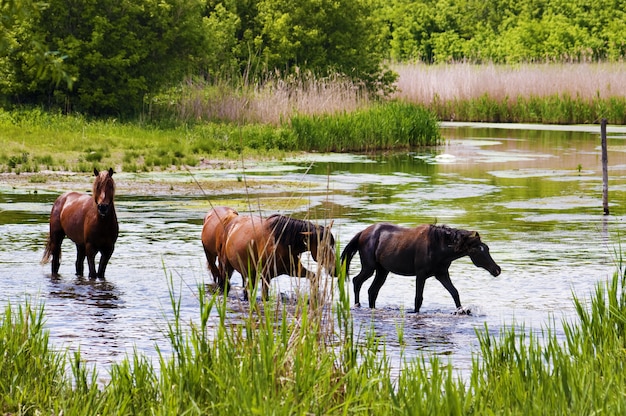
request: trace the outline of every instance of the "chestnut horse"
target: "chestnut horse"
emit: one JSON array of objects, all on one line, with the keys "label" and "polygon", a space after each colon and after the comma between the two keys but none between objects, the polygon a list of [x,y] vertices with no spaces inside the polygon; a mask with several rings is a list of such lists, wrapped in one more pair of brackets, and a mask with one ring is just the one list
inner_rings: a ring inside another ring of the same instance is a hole
[{"label": "chestnut horse", "polygon": [[205,215],[201,235],[201,239],[208,265],[210,271],[216,284],[226,293],[228,292],[228,276],[224,276],[224,270],[222,270],[221,263],[219,269],[217,262],[220,248],[225,239],[226,227],[233,219],[239,215],[237,211],[229,207],[222,206],[216,207],[211,210]]},{"label": "chestnut horse", "polygon": [[375,278],[368,292],[370,308],[375,308],[376,297],[390,272],[405,276],[416,276],[415,312],[419,312],[423,299],[423,292],[426,279],[434,275],[452,296],[458,311],[462,312],[458,291],[451,282],[448,270],[453,261],[467,255],[477,267],[484,268],[494,276],[499,276],[501,269],[490,256],[488,246],[482,242],[477,232],[451,228],[446,226],[422,225],[411,229],[387,223],[379,223],[370,226],[355,235],[341,253],[341,262],[346,264],[346,276],[348,276],[350,262],[356,252],[359,252],[362,269],[353,279],[356,306],[360,306],[359,295],[362,284],[375,272]]},{"label": "chestnut horse", "polygon": [[335,242],[334,237],[327,227],[316,225],[311,222],[276,214],[266,218],[258,216],[238,216],[229,223],[226,228],[227,233],[226,240],[220,251],[220,261],[224,266],[224,276],[230,276],[235,269],[242,275],[245,287],[247,282],[248,289],[244,291],[244,298],[248,301],[248,291],[255,287],[257,276],[261,276],[263,300],[268,298],[269,286],[271,278],[284,274],[297,277],[307,277],[307,271],[300,262],[299,255],[309,250],[321,269],[325,269],[328,274],[333,274],[335,269]]},{"label": "chestnut horse", "polygon": [[[87,256],[89,271],[89,278],[99,278],[104,279],[106,266],[114,250],[114,245],[118,236],[119,229],[114,204],[115,183],[112,177],[114,173],[112,169],[100,172],[94,168],[95,177],[92,195],[83,194],[76,192],[68,192],[58,197],[52,208],[50,218],[50,231],[41,263],[47,263],[52,256],[52,275],[57,277],[60,264],[61,252],[61,245],[66,235],[75,243],[77,248],[76,275],[83,276],[84,260]],[[96,273],[95,256],[99,251],[101,255],[98,269]]]}]

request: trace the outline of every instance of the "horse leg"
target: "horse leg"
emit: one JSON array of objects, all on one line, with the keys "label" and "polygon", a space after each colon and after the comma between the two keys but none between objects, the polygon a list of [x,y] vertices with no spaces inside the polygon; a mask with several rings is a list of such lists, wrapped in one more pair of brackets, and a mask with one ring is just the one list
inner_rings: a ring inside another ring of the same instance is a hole
[{"label": "horse leg", "polygon": [[49,239],[51,257],[52,255],[51,268],[52,276],[58,276],[58,272],[60,267],[61,251],[62,243],[65,237],[65,233],[62,231],[50,233],[50,241]]},{"label": "horse leg", "polygon": [[[223,294],[228,295],[230,288],[230,279],[235,269],[229,264],[222,265],[221,262],[218,271],[218,278],[216,282],[222,291]],[[245,286],[245,278],[244,280],[244,288]]]},{"label": "horse leg", "polygon": [[385,282],[388,275],[389,271],[379,266],[376,270],[376,274],[373,282],[368,291],[369,297],[369,308],[375,308],[375,303],[380,289]]},{"label": "horse leg", "polygon": [[[95,264],[95,257],[97,253],[97,249],[93,248],[91,244],[87,244],[86,254],[89,271],[89,277],[90,279],[94,279],[98,276],[97,275]],[[81,264],[81,269],[82,269],[82,265]],[[81,271],[81,276],[82,274],[82,270]]]},{"label": "horse leg", "polygon": [[355,298],[355,306],[360,307],[359,295],[362,285],[374,272],[374,268],[367,268],[363,265],[361,270],[353,279],[353,286]]},{"label": "horse leg", "polygon": [[423,293],[425,285],[426,278],[421,277],[417,276],[416,279],[416,285],[415,308],[413,312],[418,313],[421,307],[423,300]]},{"label": "horse leg", "polygon": [[440,283],[446,288],[453,298],[457,309],[461,309],[461,304],[458,292],[451,281],[448,271],[447,272],[435,276]]},{"label": "horse leg", "polygon": [[205,248],[204,250],[207,261],[208,268],[212,275],[214,282],[219,287],[223,288],[222,276],[216,264],[217,256],[210,252]]},{"label": "horse leg", "polygon": [[76,271],[76,275],[79,276],[83,276],[84,268],[84,262],[86,255],[86,249],[84,244],[76,244],[77,252],[77,257],[75,265]]},{"label": "horse leg", "polygon": [[101,250],[101,255],[97,273],[97,277],[101,279],[105,279],[105,271],[109,261],[113,253],[113,248],[107,249],[109,248]]}]

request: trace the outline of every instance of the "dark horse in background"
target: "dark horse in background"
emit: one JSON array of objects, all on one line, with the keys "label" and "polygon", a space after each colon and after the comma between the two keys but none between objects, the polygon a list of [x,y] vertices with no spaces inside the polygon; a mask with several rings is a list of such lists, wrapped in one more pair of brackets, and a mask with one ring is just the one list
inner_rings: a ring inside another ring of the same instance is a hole
[{"label": "dark horse in background", "polygon": [[[119,230],[114,204],[115,185],[112,177],[114,173],[112,169],[100,172],[94,168],[95,179],[93,185],[92,195],[75,192],[68,192],[58,197],[52,208],[50,218],[50,230],[42,262],[47,263],[52,256],[52,276],[58,276],[61,254],[61,245],[66,235],[77,245],[76,275],[83,276],[84,260],[87,256],[90,279],[100,278],[104,279],[106,266],[114,250],[114,245],[117,239]],[[98,270],[96,271],[95,258],[98,251],[101,255]]]},{"label": "dark horse in background", "polygon": [[201,239],[208,265],[214,280],[220,289],[226,293],[228,292],[228,278],[224,275],[224,271],[220,270],[221,264],[218,265],[217,259],[218,259],[220,248],[225,240],[226,232],[226,226],[239,215],[235,209],[224,206],[212,208],[205,216],[201,235]]},{"label": "dark horse in background", "polygon": [[247,290],[244,290],[244,298],[248,301],[250,291],[255,287],[257,276],[261,277],[263,300],[268,298],[270,279],[283,274],[296,277],[308,277],[307,271],[300,262],[300,254],[310,250],[312,258],[318,263],[318,270],[323,270],[332,275],[335,270],[335,240],[328,227],[317,225],[309,221],[301,220],[276,214],[266,218],[259,216],[239,216],[232,219],[226,227],[226,239],[220,250],[219,260],[224,268],[223,272],[226,279],[232,275],[233,270],[237,270],[242,276],[245,288],[247,280]]},{"label": "dark horse in background", "polygon": [[477,267],[482,267],[495,276],[500,275],[501,269],[490,256],[488,246],[482,242],[477,232],[451,228],[446,226],[422,225],[411,229],[387,223],[379,223],[370,226],[354,236],[341,253],[341,262],[346,264],[346,276],[348,276],[350,262],[356,252],[359,252],[362,269],[353,279],[355,298],[355,305],[360,306],[359,294],[362,284],[375,272],[374,280],[368,291],[370,308],[374,308],[378,293],[390,272],[405,276],[416,276],[415,312],[419,312],[423,299],[423,292],[426,279],[434,275],[453,297],[458,312],[463,312],[458,292],[451,281],[448,270],[453,261],[467,255]]}]

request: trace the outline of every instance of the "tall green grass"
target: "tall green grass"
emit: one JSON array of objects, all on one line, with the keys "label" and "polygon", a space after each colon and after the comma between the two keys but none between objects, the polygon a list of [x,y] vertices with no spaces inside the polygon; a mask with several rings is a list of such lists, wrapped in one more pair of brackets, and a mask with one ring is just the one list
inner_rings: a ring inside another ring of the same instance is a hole
[{"label": "tall green grass", "polygon": [[440,142],[441,136],[437,121],[434,115],[420,106],[401,102],[392,101],[388,103],[374,106],[349,113],[326,115],[300,116],[296,115],[291,117],[291,124],[297,139],[297,148],[305,150],[342,151],[371,151],[395,148],[409,148],[419,146],[434,145]]},{"label": "tall green grass", "polygon": [[43,323],[43,307],[6,306],[0,329],[0,411],[4,414],[89,414],[144,415],[199,414],[425,414],[437,415],[622,414],[626,406],[626,289],[624,272],[620,269],[608,282],[599,284],[588,302],[575,298],[577,319],[563,322],[565,341],[559,341],[553,328],[549,327],[539,334],[510,327],[493,336],[487,327],[477,331],[480,352],[474,359],[470,376],[459,378],[448,362],[436,357],[423,356],[405,363],[398,376],[393,375],[385,349],[370,332],[362,340],[354,337],[348,296],[342,278],[337,281],[338,298],[337,303],[311,302],[304,296],[296,305],[288,306],[267,302],[236,319],[232,319],[223,300],[208,295],[201,286],[198,291],[199,316],[191,326],[182,322],[180,315],[180,295],[171,295],[174,316],[168,332],[172,353],[159,353],[155,364],[137,352],[111,367],[109,382],[102,386],[97,383],[96,370],[85,367],[78,352],[70,359],[65,353],[52,350]]},{"label": "tall green grass", "polygon": [[560,124],[597,124],[605,117],[610,124],[622,125],[626,124],[626,97],[595,98],[589,99],[579,96],[573,97],[566,93],[540,97],[536,96],[498,99],[487,95],[476,98],[462,99],[455,99],[444,101],[436,97],[428,107],[442,120],[489,122]]}]

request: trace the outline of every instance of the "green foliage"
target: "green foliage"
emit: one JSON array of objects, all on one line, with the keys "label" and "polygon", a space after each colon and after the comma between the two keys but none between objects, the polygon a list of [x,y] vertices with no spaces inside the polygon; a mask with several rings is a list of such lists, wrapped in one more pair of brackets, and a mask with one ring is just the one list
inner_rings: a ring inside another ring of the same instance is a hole
[{"label": "green foliage", "polygon": [[260,0],[257,5],[261,31],[255,38],[255,46],[259,51],[264,64],[268,70],[276,69],[282,72],[287,72],[312,70],[322,76],[338,73],[363,82],[367,85],[370,91],[385,90],[395,78],[391,72],[381,67],[384,52],[380,34],[384,31],[382,22],[374,16],[376,11],[369,0],[308,0],[296,2],[285,0]]},{"label": "green foliage", "polygon": [[5,309],[0,322],[0,390],[0,412],[4,414],[27,413],[47,402],[51,398],[57,397],[67,385],[67,380],[64,375],[65,371],[65,356],[50,349],[48,333],[44,330],[43,307],[32,307],[28,302],[23,306],[13,307],[9,304]]},{"label": "green foliage", "polygon": [[388,46],[389,56],[399,60],[416,60],[441,63],[464,60],[476,62],[525,62],[606,60],[619,61],[626,57],[626,32],[624,25],[626,18],[626,2],[622,0],[604,0],[588,3],[554,0],[543,2],[532,0],[513,1],[509,0],[464,0],[452,2],[445,0],[395,0],[381,3],[382,14],[391,29]]},{"label": "green foliage", "polygon": [[[10,75],[10,82],[5,82],[3,92],[15,100],[30,102],[52,102],[67,110],[71,109],[95,115],[109,114],[120,115],[137,114],[142,108],[144,97],[157,91],[168,83],[179,80],[192,70],[196,70],[205,56],[207,34],[200,23],[203,4],[199,1],[167,0],[162,2],[98,0],[94,2],[79,0],[70,2],[53,0],[46,3],[46,12],[20,22],[15,31],[11,57],[2,68]],[[29,45],[36,39],[45,39],[47,47],[63,56],[63,67],[75,80],[74,85],[51,84],[48,78],[38,74]]]},{"label": "green foliage", "polygon": [[[69,1],[52,0],[47,2],[43,13],[25,12],[4,25],[8,30],[0,38],[0,75],[0,95],[4,104],[20,102],[45,105],[96,116],[137,116],[143,111],[153,95],[190,77],[200,77],[212,81],[242,83],[257,82],[274,73],[289,74],[302,70],[310,70],[323,76],[339,73],[364,84],[375,94],[388,92],[396,76],[382,65],[384,53],[380,35],[381,23],[372,17],[374,11],[367,0],[349,1],[309,1],[295,3],[286,1],[240,0],[227,2],[175,0],[152,1],[75,0]],[[59,84],[59,70],[67,75],[67,83]],[[33,51],[33,45],[41,45],[51,52]],[[8,21],[2,10],[2,22]],[[26,10],[39,11],[34,6]]]},{"label": "green foliage", "polygon": [[406,148],[437,144],[441,138],[436,118],[429,112],[420,106],[399,102],[392,102],[382,105],[377,105],[370,108],[349,113],[332,115],[310,116],[295,116],[291,118],[291,125],[298,141],[297,148],[304,150],[339,151],[369,151],[393,148]]},{"label": "green foliage", "polygon": [[486,331],[479,335],[482,361],[475,361],[472,381],[476,397],[475,411],[479,414],[565,414],[620,413],[626,404],[623,392],[626,381],[626,375],[623,370],[626,340],[626,297],[625,278],[620,271],[604,285],[598,285],[589,310],[578,298],[574,300],[578,314],[578,323],[563,322],[567,340],[563,346],[558,343],[554,331],[549,329],[544,332],[542,339],[532,334],[528,336],[513,329],[501,333],[499,338],[489,336]]}]

